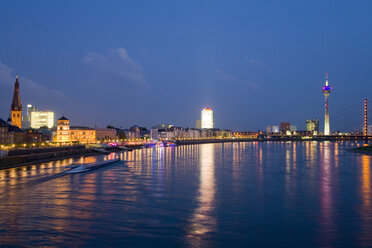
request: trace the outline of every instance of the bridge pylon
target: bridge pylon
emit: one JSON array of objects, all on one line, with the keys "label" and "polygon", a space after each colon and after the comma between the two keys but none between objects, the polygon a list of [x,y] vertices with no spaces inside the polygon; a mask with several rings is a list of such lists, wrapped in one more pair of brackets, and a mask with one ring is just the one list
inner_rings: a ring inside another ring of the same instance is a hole
[{"label": "bridge pylon", "polygon": [[365,98],[364,101],[364,135],[367,136],[368,136],[368,113],[367,98]]}]

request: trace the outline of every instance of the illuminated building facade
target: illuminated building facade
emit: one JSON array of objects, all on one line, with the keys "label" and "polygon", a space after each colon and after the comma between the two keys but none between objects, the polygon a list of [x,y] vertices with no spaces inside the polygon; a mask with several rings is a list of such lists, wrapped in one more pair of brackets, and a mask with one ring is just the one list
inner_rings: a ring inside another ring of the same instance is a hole
[{"label": "illuminated building facade", "polygon": [[269,125],[271,126],[267,126],[266,128],[266,132],[269,133],[279,133],[279,126]]},{"label": "illuminated building facade", "polygon": [[20,86],[19,88],[18,74],[16,77],[16,80],[14,88],[13,100],[11,106],[11,122],[13,126],[18,126],[16,127],[22,128],[22,106],[20,98]]},{"label": "illuminated building facade", "polygon": [[329,111],[328,98],[331,92],[331,88],[328,83],[328,73],[326,73],[326,83],[322,90],[323,93],[325,97],[325,111],[324,128],[324,135],[330,135],[330,128],[329,115]]},{"label": "illuminated building facade", "polygon": [[214,123],[213,110],[208,108],[206,108],[201,111],[201,128],[204,129],[213,129],[214,127]]},{"label": "illuminated building facade", "polygon": [[64,116],[57,120],[57,129],[56,142],[69,142],[70,140],[70,121]]},{"label": "illuminated building facade", "polygon": [[259,133],[257,132],[234,132],[233,135],[233,137],[237,138],[248,139],[257,139],[259,135]]},{"label": "illuminated building facade", "polygon": [[306,131],[309,131],[314,133],[314,132],[318,133],[319,131],[319,120],[317,119],[308,119],[310,120],[306,120]]},{"label": "illuminated building facade", "polygon": [[92,128],[80,126],[71,126],[70,128],[70,121],[64,116],[57,120],[57,129],[56,142],[73,142],[92,143],[96,142],[96,130]]},{"label": "illuminated building facade", "polygon": [[96,141],[96,131],[94,128],[79,126],[71,126],[70,129],[70,141],[73,142],[91,143],[95,143]]},{"label": "illuminated building facade", "polygon": [[54,112],[40,111],[32,111],[31,114],[30,118],[31,124],[31,128],[36,129],[38,129],[45,126],[49,128],[52,128],[54,125]]}]

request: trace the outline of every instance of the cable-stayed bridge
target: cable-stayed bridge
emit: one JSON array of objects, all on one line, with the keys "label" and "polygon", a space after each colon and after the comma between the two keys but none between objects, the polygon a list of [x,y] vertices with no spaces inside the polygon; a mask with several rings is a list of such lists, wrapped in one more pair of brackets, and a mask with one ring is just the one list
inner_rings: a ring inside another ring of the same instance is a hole
[{"label": "cable-stayed bridge", "polygon": [[[329,115],[330,121],[330,130],[331,130],[329,135],[324,135],[324,125],[319,125],[319,131],[320,131],[318,135],[309,134],[308,132],[303,132],[299,131],[290,135],[282,134],[272,134],[266,138],[269,140],[300,140],[304,139],[319,140],[368,140],[372,140],[372,101],[365,99],[363,99],[348,106],[347,106],[342,109],[335,112],[330,111]],[[319,115],[314,119],[319,119],[323,124],[325,118],[324,113],[323,115]],[[368,108],[369,105],[371,108]],[[371,125],[368,125],[369,122]]]}]

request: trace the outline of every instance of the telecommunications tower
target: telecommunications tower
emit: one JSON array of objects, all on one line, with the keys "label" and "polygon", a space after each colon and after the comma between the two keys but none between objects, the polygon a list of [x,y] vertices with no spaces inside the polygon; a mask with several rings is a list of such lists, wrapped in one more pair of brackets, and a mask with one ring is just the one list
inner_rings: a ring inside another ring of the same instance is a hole
[{"label": "telecommunications tower", "polygon": [[329,111],[328,98],[331,92],[331,88],[328,84],[328,73],[326,73],[326,83],[322,90],[323,93],[325,97],[325,111],[324,128],[324,135],[330,135],[330,130],[329,115]]}]

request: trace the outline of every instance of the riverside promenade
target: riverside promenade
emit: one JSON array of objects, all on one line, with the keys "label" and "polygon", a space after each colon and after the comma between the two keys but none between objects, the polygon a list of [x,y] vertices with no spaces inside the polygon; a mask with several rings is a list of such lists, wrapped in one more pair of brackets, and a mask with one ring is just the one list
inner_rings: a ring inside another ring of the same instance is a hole
[{"label": "riverside promenade", "polygon": [[[73,146],[42,148],[18,149],[9,151],[7,156],[0,159],[0,169],[3,169],[27,165],[35,163],[42,163],[67,158],[97,155],[103,152],[83,145],[75,145]],[[372,136],[355,135],[341,136],[337,135],[321,136],[314,136],[280,135],[273,135],[269,136],[265,136],[254,138],[246,138],[242,137],[238,138],[219,138],[215,137],[190,139],[192,138],[171,139],[163,142],[172,141],[176,145],[185,145],[197,144],[218,143],[241,142],[266,142],[289,141],[365,141],[367,143],[372,140]],[[119,142],[120,145],[130,149],[142,149],[146,144],[153,143],[153,141],[144,141],[140,140],[135,142]],[[121,150],[116,147],[105,147],[106,152],[113,152]],[[368,150],[366,153],[370,153]]]},{"label": "riverside promenade", "polygon": [[46,148],[19,149],[17,149],[8,151],[8,156],[0,158],[0,169],[4,169],[16,167],[30,165],[28,164],[40,163],[69,158],[96,155],[101,153],[97,151],[89,148],[84,145],[77,145],[73,146],[54,147]]}]

